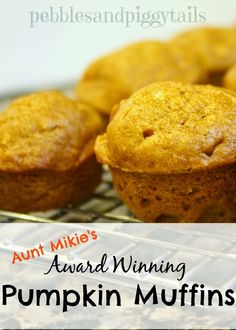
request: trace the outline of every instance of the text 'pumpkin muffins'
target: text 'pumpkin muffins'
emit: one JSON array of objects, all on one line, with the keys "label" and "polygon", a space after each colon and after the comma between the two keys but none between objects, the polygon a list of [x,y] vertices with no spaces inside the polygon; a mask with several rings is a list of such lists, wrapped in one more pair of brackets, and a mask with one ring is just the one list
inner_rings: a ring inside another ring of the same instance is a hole
[{"label": "text 'pumpkin muffins'", "polygon": [[110,167],[115,186],[123,200],[138,218],[149,221],[178,221],[182,222],[205,221],[232,221],[236,219],[236,93],[212,86],[190,85],[172,82],[165,82],[150,85],[136,92],[128,99],[120,103],[115,112],[105,134],[98,137],[95,146],[95,150],[98,160]]},{"label": "text 'pumpkin muffins'", "polygon": [[5,110],[0,115],[0,209],[10,210],[23,212],[45,210],[65,206],[70,203],[76,203],[87,198],[100,181],[101,167],[96,161],[93,150],[95,138],[102,130],[101,118],[87,106],[73,102],[67,97],[56,91],[38,93],[18,98]]}]

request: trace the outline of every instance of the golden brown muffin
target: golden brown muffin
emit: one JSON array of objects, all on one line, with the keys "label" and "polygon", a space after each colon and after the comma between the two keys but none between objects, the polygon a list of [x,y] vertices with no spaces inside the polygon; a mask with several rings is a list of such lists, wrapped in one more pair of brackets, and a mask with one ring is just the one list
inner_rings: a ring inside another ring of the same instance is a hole
[{"label": "golden brown muffin", "polygon": [[177,64],[181,69],[184,77],[186,77],[181,81],[192,84],[200,83],[204,83],[207,81],[208,77],[208,73],[203,63],[197,53],[188,45],[183,45],[177,41],[173,40],[168,43],[168,46],[174,57]]},{"label": "golden brown muffin", "polygon": [[177,47],[171,47],[168,44],[157,41],[144,41],[130,45],[115,52],[99,59],[90,65],[86,71],[81,81],[77,84],[76,91],[77,97],[84,102],[90,104],[102,113],[109,114],[113,106],[119,101],[130,96],[133,92],[146,85],[153,82],[169,80],[180,81],[192,83],[202,81],[204,74],[203,69],[198,60],[194,55]]},{"label": "golden brown muffin", "polygon": [[118,84],[112,83],[105,79],[89,79],[87,80],[83,80],[78,84],[76,88],[76,92],[79,97],[79,102],[83,101],[85,103],[97,110],[104,118],[105,123],[107,120],[107,116],[109,112],[108,109],[112,109],[113,106],[121,100],[129,96],[126,92],[122,91]]},{"label": "golden brown muffin", "polygon": [[224,87],[229,89],[234,90],[236,91],[236,62],[226,73],[224,77],[223,82]]},{"label": "golden brown muffin", "polygon": [[124,201],[138,218],[148,221],[166,221],[166,216],[173,221],[187,222],[200,221],[231,221],[236,220],[236,93],[212,86],[193,85],[171,82],[164,82],[150,85],[136,92],[127,101],[122,101],[116,110],[105,134],[98,137],[95,146],[95,152],[99,161],[110,166],[115,186]]},{"label": "golden brown muffin", "polygon": [[100,181],[101,167],[96,161],[93,150],[95,138],[102,130],[102,124],[99,115],[87,106],[76,103],[57,91],[48,91],[34,94],[18,98],[4,111],[0,115],[0,125],[1,129],[0,140],[0,208],[3,209],[23,212],[43,210],[65,206],[70,203],[77,203],[87,198]]},{"label": "golden brown muffin", "polygon": [[178,45],[186,49],[190,49],[192,51],[197,55],[204,66],[208,73],[208,81],[213,84],[220,85],[222,84],[222,80],[223,74],[236,60],[236,36],[234,28],[205,27],[204,28],[200,28],[181,33],[174,38],[170,41]]}]

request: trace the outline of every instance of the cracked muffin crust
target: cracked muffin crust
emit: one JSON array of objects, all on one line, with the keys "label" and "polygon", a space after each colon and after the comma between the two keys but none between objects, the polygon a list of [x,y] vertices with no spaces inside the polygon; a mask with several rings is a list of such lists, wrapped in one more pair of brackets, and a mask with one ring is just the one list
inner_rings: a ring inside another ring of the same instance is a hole
[{"label": "cracked muffin crust", "polygon": [[76,103],[57,91],[48,91],[21,97],[12,102],[0,115],[0,125],[1,129],[0,140],[0,208],[23,212],[43,210],[65,206],[70,203],[76,203],[88,197],[99,182],[102,167],[96,162],[93,150],[94,142],[97,135],[102,132],[103,125],[99,115],[86,105]]},{"label": "cracked muffin crust", "polygon": [[[236,208],[236,93],[213,86],[191,85],[172,82],[163,82],[145,87],[132,95],[128,100],[122,101],[113,114],[113,118],[108,126],[105,134],[98,137],[95,146],[95,151],[99,161],[109,166],[113,175],[114,183],[124,201],[139,218],[149,221],[157,221],[163,216],[163,212],[177,221],[203,221],[202,216],[206,217],[207,210],[214,215],[214,221],[223,221],[225,214],[231,214],[230,219],[235,218]],[[221,215],[215,213],[216,206]]]}]

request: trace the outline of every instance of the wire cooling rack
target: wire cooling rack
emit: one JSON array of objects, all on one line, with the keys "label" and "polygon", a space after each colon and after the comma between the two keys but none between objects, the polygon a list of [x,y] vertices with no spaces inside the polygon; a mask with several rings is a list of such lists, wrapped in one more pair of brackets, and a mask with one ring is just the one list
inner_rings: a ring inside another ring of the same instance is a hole
[{"label": "wire cooling rack", "polygon": [[25,214],[0,210],[0,222],[26,222],[47,223],[60,222],[69,223],[73,222],[80,223],[119,222],[124,222],[122,223],[131,222],[135,223],[141,221],[133,217],[129,211],[119,198],[113,186],[111,176],[108,170],[104,167],[101,183],[92,195],[89,200],[82,204],[74,206],[69,206],[66,208],[53,210],[46,212],[40,212],[28,214]]},{"label": "wire cooling rack", "polygon": [[[80,205],[66,207],[62,209],[52,210],[48,212],[40,212],[28,214],[25,214],[0,210],[0,222],[30,222],[45,223],[62,222],[66,223],[73,222],[79,223],[88,222],[86,223],[99,222],[142,222],[139,220],[134,218],[119,198],[114,189],[112,183],[112,179],[110,174],[106,167],[104,167],[101,184],[99,186],[88,201]],[[4,99],[0,99],[0,111],[4,109],[16,96],[14,95],[10,95]],[[72,96],[72,88],[70,87],[63,88],[63,92],[68,96]]]},{"label": "wire cooling rack", "polygon": [[[187,276],[190,281],[192,277],[202,273],[211,262],[236,259],[236,234],[228,230],[227,224],[223,225],[221,233],[215,230],[213,225],[212,230],[208,233],[204,232],[199,224],[199,230],[190,231],[180,227],[173,228],[166,223],[162,225],[163,230],[156,233],[150,232],[148,235],[149,239],[147,243],[153,244],[153,239],[155,236],[155,244],[158,248],[160,258],[164,258],[166,248],[168,251],[168,257],[179,255],[180,259],[183,252],[188,255],[192,266]],[[142,221],[134,217],[122,202],[114,189],[111,176],[107,168],[104,166],[101,182],[89,200],[79,205],[72,205],[62,209],[51,210],[47,212],[41,212],[26,214],[19,213],[0,210],[0,223],[15,223],[19,222],[38,223],[57,223],[59,222],[67,224],[76,223],[117,223],[117,225],[124,223],[141,223]],[[130,236],[130,240],[114,253],[115,254],[126,253],[138,247],[138,239]],[[231,273],[226,274],[222,271],[222,285],[236,285],[235,272],[233,268]],[[0,100],[0,111],[12,100],[12,96],[8,99]],[[14,241],[12,246],[3,246],[1,243],[1,249],[8,253],[14,248],[15,250]],[[178,244],[172,244],[171,235],[178,235]],[[0,317],[0,327],[5,327],[5,320]],[[204,262],[199,263],[199,256],[205,255]],[[66,94],[70,94],[70,91],[66,91]],[[201,245],[201,249],[195,247]],[[129,280],[126,278],[127,285]]]}]

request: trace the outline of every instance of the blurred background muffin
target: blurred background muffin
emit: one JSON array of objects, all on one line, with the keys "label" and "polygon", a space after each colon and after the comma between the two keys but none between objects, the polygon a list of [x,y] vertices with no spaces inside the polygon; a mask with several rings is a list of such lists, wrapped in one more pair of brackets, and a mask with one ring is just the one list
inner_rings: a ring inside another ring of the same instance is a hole
[{"label": "blurred background muffin", "polygon": [[222,85],[222,78],[225,72],[236,60],[236,35],[234,27],[229,28],[217,27],[204,27],[200,28],[194,29],[181,33],[172,39],[173,44],[186,49],[189,49],[196,54],[204,67],[206,71],[208,77],[207,81],[214,85]]},{"label": "blurred background muffin", "polygon": [[202,64],[194,53],[177,45],[160,42],[156,40],[144,41],[129,45],[115,52],[101,58],[92,63],[86,70],[81,81],[79,81],[76,87],[76,94],[79,100],[91,105],[96,109],[102,113],[109,114],[113,106],[121,100],[129,96],[135,91],[144,86],[150,83],[169,80],[193,83],[203,82],[205,79],[205,71]]},{"label": "blurred background muffin", "polygon": [[229,89],[234,90],[236,91],[236,61],[235,64],[228,70],[224,76],[223,81],[223,83],[224,87]]},{"label": "blurred background muffin", "polygon": [[154,82],[168,81],[169,80],[194,84],[199,83],[208,83],[221,86],[223,83],[222,79],[224,74],[227,70],[236,60],[236,38],[234,28],[212,27],[203,27],[183,32],[165,43],[156,40],[144,41],[132,44],[105,56],[100,58],[91,64],[85,71],[82,78],[77,84],[75,93],[78,99],[92,106],[100,112],[104,114],[109,114],[113,106],[121,100],[129,96],[135,91],[144,86]]}]

